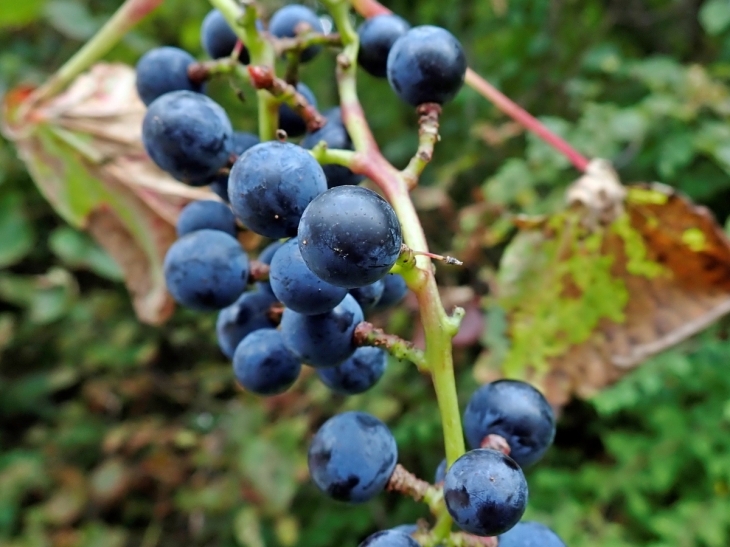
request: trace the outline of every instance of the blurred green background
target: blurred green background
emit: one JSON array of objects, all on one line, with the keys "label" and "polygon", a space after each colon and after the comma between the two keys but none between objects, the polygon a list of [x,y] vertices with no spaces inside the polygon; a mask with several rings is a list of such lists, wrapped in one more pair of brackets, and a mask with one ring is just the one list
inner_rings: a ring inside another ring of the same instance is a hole
[{"label": "blurred green background", "polygon": [[[330,502],[308,483],[305,454],[310,431],[338,409],[357,408],[374,413],[392,425],[405,466],[429,480],[442,455],[439,423],[431,385],[409,365],[392,362],[384,379],[370,393],[344,400],[307,376],[287,395],[264,401],[241,393],[214,341],[214,316],[180,310],[162,329],[137,323],[115,265],[89,238],[65,226],[39,194],[9,142],[0,139],[0,543],[3,547],[88,546],[286,546],[327,547],[354,546],[371,531],[425,517],[422,506],[387,494],[356,508]],[[730,2],[686,0],[400,0],[385,3],[414,24],[430,23],[447,27],[463,41],[472,66],[587,154],[612,159],[625,181],[662,180],[711,208],[723,224],[730,213]],[[725,547],[730,544],[730,351],[726,321],[706,333],[645,364],[590,401],[576,401],[563,410],[555,447],[528,475],[531,497],[527,516],[552,525],[571,547]],[[480,295],[498,260],[507,234],[499,211],[547,212],[561,207],[563,191],[577,173],[543,144],[523,134],[473,92],[466,88],[444,112],[441,143],[416,197],[436,251],[469,257],[468,268],[442,270],[443,285],[470,286]],[[120,2],[109,0],[20,0],[0,2],[0,93],[20,83],[41,82],[99,28]],[[146,50],[160,44],[179,45],[202,58],[198,27],[209,6],[202,0],[165,0],[164,5],[107,57],[132,64]],[[415,114],[396,100],[385,83],[362,74],[360,84],[364,106],[384,151],[396,165],[405,165],[416,144]],[[323,54],[301,72],[324,108],[336,102],[332,58]],[[240,103],[228,82],[215,82],[209,92],[226,106],[237,129],[254,128],[253,105]],[[477,343],[456,352],[461,397],[464,403],[476,385],[472,367],[482,347]],[[392,331],[411,336],[411,314],[405,308],[379,319]],[[282,3],[261,2],[269,12]]]}]

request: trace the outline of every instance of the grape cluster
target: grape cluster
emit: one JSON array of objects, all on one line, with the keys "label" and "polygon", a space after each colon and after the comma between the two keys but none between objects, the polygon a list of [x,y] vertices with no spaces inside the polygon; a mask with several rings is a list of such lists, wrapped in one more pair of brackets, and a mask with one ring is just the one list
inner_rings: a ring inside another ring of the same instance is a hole
[{"label": "grape cluster", "polygon": [[[142,128],[143,143],[150,159],[176,179],[194,186],[208,185],[221,199],[189,203],[180,213],[177,225],[178,240],[169,248],[164,261],[164,274],[168,289],[178,304],[197,310],[218,310],[216,332],[221,352],[232,361],[234,378],[245,390],[264,397],[283,393],[297,381],[303,366],[312,367],[323,384],[341,395],[359,394],[373,387],[384,374],[388,358],[382,348],[359,345],[354,333],[369,312],[383,310],[400,302],[408,289],[402,276],[390,272],[404,249],[401,225],[391,204],[374,191],[359,185],[364,178],[343,165],[320,165],[310,151],[317,145],[340,150],[355,149],[339,107],[325,112],[325,126],[311,132],[298,112],[284,103],[279,107],[279,126],[288,138],[262,142],[254,135],[234,130],[225,110],[205,94],[205,84],[194,77],[196,61],[187,51],[165,46],[144,54],[137,66],[137,90],[147,109]],[[435,474],[446,508],[462,531],[481,536],[503,535],[504,546],[521,547],[538,544],[562,545],[555,535],[533,523],[518,523],[525,510],[529,491],[521,468],[535,463],[551,444],[555,430],[553,411],[539,392],[523,382],[503,381],[482,386],[473,396],[463,417],[471,449],[447,469],[445,460]],[[358,30],[361,45],[357,62],[374,77],[386,78],[396,95],[408,104],[445,103],[454,97],[463,83],[467,64],[459,41],[444,29],[431,26],[412,27],[396,15],[382,15],[364,22]],[[315,433],[308,452],[308,466],[313,483],[332,499],[352,503],[366,502],[388,487],[398,463],[398,447],[387,425],[370,414],[352,411],[332,416]],[[208,13],[200,29],[203,48],[214,60],[232,55],[243,64],[251,63],[251,56],[219,11]],[[322,32],[322,24],[312,9],[295,4],[283,7],[258,27],[270,39],[282,39]],[[415,525],[406,525],[369,536],[360,547],[413,547],[419,531]],[[253,259],[237,239],[242,228],[271,240]],[[310,61],[323,47],[315,44],[297,49],[300,62]],[[499,435],[510,447],[501,451],[484,444],[490,435]],[[315,109],[316,97],[301,81],[295,89]],[[298,145],[287,139],[304,135]]]}]

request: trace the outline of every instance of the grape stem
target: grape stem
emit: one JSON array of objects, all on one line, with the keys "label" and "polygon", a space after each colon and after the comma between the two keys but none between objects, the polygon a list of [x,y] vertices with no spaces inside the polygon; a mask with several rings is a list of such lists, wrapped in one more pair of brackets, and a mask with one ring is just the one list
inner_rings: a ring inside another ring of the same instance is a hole
[{"label": "grape stem", "polygon": [[400,464],[397,464],[388,482],[385,487],[387,491],[395,491],[408,496],[417,501],[424,501],[434,511],[438,511],[443,493],[442,490],[417,477]]},{"label": "grape stem", "polygon": [[[219,10],[238,37],[246,46],[249,50],[251,66],[266,67],[273,70],[275,62],[275,51],[272,43],[267,40],[259,33],[256,25],[257,19],[257,12],[253,0],[209,0],[212,6]],[[257,94],[258,104],[259,136],[262,141],[275,140],[278,128],[279,107],[280,101],[265,89],[258,89]]]},{"label": "grape stem", "polygon": [[259,90],[264,89],[270,93],[280,101],[285,103],[291,107],[294,111],[302,117],[307,127],[307,131],[312,132],[322,128],[327,122],[326,118],[312,105],[307,101],[306,97],[297,91],[296,87],[288,83],[284,80],[276,77],[272,68],[263,66],[259,66],[251,64],[248,68],[250,80],[253,86]]},{"label": "grape stem", "polygon": [[27,103],[29,107],[43,100],[50,98],[62,90],[74,79],[107,53],[122,38],[147,15],[161,4],[163,0],[126,0],[117,10],[114,14],[88,42],[67,61],[40,87],[30,96]]},{"label": "grape stem", "polygon": [[410,189],[414,188],[417,184],[420,177],[425,168],[431,160],[433,156],[435,144],[440,140],[439,131],[439,117],[442,110],[440,105],[435,103],[426,103],[421,105],[416,109],[420,117],[419,122],[419,145],[416,153],[407,166],[402,172],[402,175]]},{"label": "grape stem", "polygon": [[[487,81],[471,69],[467,69],[465,83],[496,106],[499,110],[511,118],[527,130],[533,133],[564,156],[581,172],[585,172],[590,161],[576,150],[566,141],[551,131],[537,119],[493,86]],[[351,0],[353,8],[361,15],[368,18],[393,12],[375,0]]]},{"label": "grape stem", "polygon": [[[358,35],[352,25],[349,12],[350,2],[346,0],[322,0],[330,12],[341,37],[344,48],[337,58],[337,80],[343,119],[356,151],[364,160],[353,165],[351,169],[367,176],[377,185],[392,205],[401,223],[404,243],[412,249],[428,251],[426,238],[408,190],[408,185],[403,175],[383,157],[369,127],[357,94],[356,83],[357,57],[359,45]],[[401,274],[418,299],[426,341],[425,364],[433,379],[442,423],[447,460],[450,465],[465,452],[465,448],[454,375],[452,350],[453,324],[441,301],[430,258],[423,254],[415,257],[416,267],[402,270]],[[450,533],[451,519],[442,501],[437,512],[441,526],[438,530],[440,540]]]},{"label": "grape stem", "polygon": [[423,352],[414,346],[412,342],[402,339],[396,335],[385,333],[382,328],[378,328],[368,322],[363,321],[356,326],[353,338],[355,345],[360,346],[372,346],[381,348],[397,358],[407,360],[415,364],[420,371],[424,372],[428,372],[429,368]]}]

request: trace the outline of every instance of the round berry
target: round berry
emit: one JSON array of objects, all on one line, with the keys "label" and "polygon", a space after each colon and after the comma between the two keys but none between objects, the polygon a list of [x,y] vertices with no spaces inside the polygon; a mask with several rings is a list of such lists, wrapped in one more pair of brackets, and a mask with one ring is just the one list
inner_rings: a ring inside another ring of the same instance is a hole
[{"label": "round berry", "polygon": [[318,162],[306,151],[297,145],[273,141],[269,141],[254,146],[239,157],[231,169],[229,180],[229,199],[234,212],[247,228],[259,234],[272,238],[295,237],[302,214],[313,199],[325,191],[327,187],[325,176]]},{"label": "round berry", "polygon": [[387,74],[387,63],[388,55],[394,43],[410,29],[409,23],[395,14],[383,14],[368,19],[359,27],[358,32],[360,43],[358,54],[358,62],[365,71],[374,76],[384,78]]},{"label": "round berry", "polygon": [[289,309],[304,315],[314,315],[326,313],[331,310],[341,302],[347,293],[346,289],[332,285],[322,280],[309,270],[302,258],[296,238],[291,238],[276,251],[270,265],[269,278],[270,287],[278,300]]},{"label": "round berry", "polygon": [[340,304],[328,312],[320,315],[304,315],[287,308],[282,315],[280,326],[286,345],[305,363],[313,367],[331,367],[339,365],[351,356],[357,349],[353,342],[353,336],[356,326],[363,321],[363,314],[360,307],[351,295],[347,294]]},{"label": "round berry", "polygon": [[[260,143],[258,136],[248,132],[234,131],[230,149],[230,152],[236,156],[239,156],[253,146]],[[215,175],[209,184],[212,191],[227,203],[229,203],[228,187],[229,173],[223,174]]]},{"label": "round berry", "polygon": [[233,132],[230,122],[223,108],[205,95],[189,91],[172,91],[161,96],[150,104],[143,120],[142,138],[145,149],[152,160],[161,168],[178,180],[196,185],[204,184],[223,167],[228,163]]},{"label": "round berry", "polygon": [[402,241],[401,226],[393,209],[387,201],[371,190],[356,186],[340,186],[326,191],[311,202],[302,216],[299,226],[299,244],[302,256],[311,270],[322,279],[334,285],[350,288],[362,287],[383,278],[395,263],[400,253]]},{"label": "round berry", "polygon": [[188,67],[197,61],[188,52],[176,47],[165,46],[152,49],[145,53],[139,60],[136,66],[136,87],[139,96],[147,107],[157,98],[169,92],[184,90],[203,93],[203,84],[196,84],[190,81],[188,74]]},{"label": "round berry", "polygon": [[196,310],[210,310],[221,309],[233,303],[245,290],[249,274],[249,265],[248,256],[234,237],[218,230],[203,229],[192,232],[177,240],[167,251],[163,265],[165,279],[168,290],[178,303]]},{"label": "round berry", "polygon": [[532,465],[542,457],[552,442],[555,434],[555,418],[551,407],[542,394],[532,386],[524,382],[512,380],[499,380],[482,386],[476,390],[470,399],[464,414],[464,427],[467,440],[471,448],[478,448],[487,435],[496,434],[505,438],[511,450],[510,455],[520,466],[525,467]]},{"label": "round berry", "polygon": [[[281,8],[272,15],[269,24],[269,32],[274,36],[278,38],[292,38],[296,36],[298,29],[306,25],[310,27],[313,32],[320,33],[324,32],[321,22],[315,13],[307,7],[299,4],[291,4]],[[312,59],[321,50],[321,46],[310,46],[301,52],[300,62],[306,62]]]},{"label": "round berry", "polygon": [[397,274],[388,274],[383,279],[384,286],[383,293],[375,306],[375,310],[379,311],[384,310],[400,302],[405,296],[408,289],[405,281],[401,275]]},{"label": "round berry", "polygon": [[559,536],[549,528],[543,524],[531,521],[522,521],[517,524],[510,530],[499,536],[499,547],[566,547],[565,543],[561,540]]},{"label": "round berry", "polygon": [[358,547],[419,547],[420,544],[417,542],[409,535],[399,530],[391,529],[388,530],[377,532],[364,540]]},{"label": "round berry", "polygon": [[276,324],[269,316],[270,307],[277,302],[276,298],[272,293],[259,289],[257,290],[246,291],[231,305],[221,310],[218,315],[216,325],[216,334],[219,347],[225,356],[231,359],[240,342],[249,334],[256,330],[266,328],[276,328]]},{"label": "round berry", "polygon": [[435,103],[442,104],[452,100],[463,85],[467,67],[466,59],[461,44],[451,33],[440,27],[426,25],[413,28],[395,42],[390,51],[387,62],[387,77],[392,88],[402,100],[414,106],[426,103]]},{"label": "round berry", "polygon": [[[277,250],[283,245],[284,241],[275,241],[267,246],[262,250],[257,258],[258,261],[263,264],[270,265]],[[270,283],[266,280],[257,282],[256,285],[263,291],[273,295]]]},{"label": "round berry", "polygon": [[509,457],[498,451],[489,449],[478,449],[468,452],[455,461],[446,474],[444,482],[444,499],[449,512],[458,526],[466,532],[481,536],[494,536],[505,532],[514,526],[520,519],[525,511],[528,497],[528,488],[523,472],[517,463]]},{"label": "round berry", "polygon": [[368,501],[382,491],[389,480],[397,463],[398,452],[395,440],[387,426],[374,416],[362,412],[350,411],[335,416],[326,421],[313,438],[308,454],[308,464],[311,477],[318,488],[336,500],[357,503]]},{"label": "round berry", "polygon": [[[210,57],[214,59],[218,59],[230,56],[238,40],[237,36],[226,20],[222,13],[218,9],[213,9],[206,16],[203,21],[201,28],[201,41],[203,48]],[[241,50],[238,58],[241,63],[246,64],[250,63],[250,55],[245,45]]]},{"label": "round berry", "polygon": [[291,387],[298,377],[301,369],[301,363],[284,345],[280,332],[275,329],[258,329],[247,335],[238,346],[233,357],[233,368],[236,379],[244,388],[258,395],[274,395],[282,393]]},{"label": "round berry", "polygon": [[317,373],[322,382],[333,391],[345,395],[353,395],[362,393],[368,390],[378,382],[384,373],[387,365],[387,355],[384,350],[376,347],[358,347],[353,355],[341,364],[334,367],[321,368],[317,369]]},{"label": "round berry", "polygon": [[444,458],[440,463],[436,469],[434,479],[434,483],[439,483],[444,481],[446,473],[447,464],[447,460]]},{"label": "round berry", "polygon": [[209,200],[198,200],[190,203],[183,208],[178,217],[176,228],[178,236],[183,236],[191,232],[202,229],[209,229],[218,230],[229,234],[235,237],[237,232],[235,218],[229,207],[221,202]]},{"label": "round berry", "polygon": [[382,296],[384,291],[385,285],[384,281],[381,279],[368,285],[358,288],[352,289],[348,292],[358,301],[363,311],[368,311],[374,308]]}]

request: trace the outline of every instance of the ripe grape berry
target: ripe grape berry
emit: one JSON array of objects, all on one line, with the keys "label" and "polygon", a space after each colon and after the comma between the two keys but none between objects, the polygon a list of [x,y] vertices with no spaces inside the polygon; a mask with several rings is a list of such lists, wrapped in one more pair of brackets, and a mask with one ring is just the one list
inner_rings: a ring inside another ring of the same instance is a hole
[{"label": "ripe grape berry", "polygon": [[[323,27],[318,17],[311,9],[299,4],[292,4],[283,7],[274,13],[269,22],[269,32],[274,36],[280,38],[294,38],[297,34],[297,30],[307,24],[313,32],[319,33],[323,33]],[[321,46],[309,46],[301,52],[300,61],[306,62],[312,59],[321,50]]]},{"label": "ripe grape berry", "polygon": [[405,281],[401,275],[397,274],[387,274],[382,280],[384,284],[384,288],[383,293],[374,308],[377,312],[388,308],[400,302],[405,296],[408,289]]},{"label": "ripe grape berry", "polygon": [[161,168],[178,180],[194,184],[204,184],[226,164],[229,158],[233,131],[229,120],[224,110],[216,103],[205,95],[189,91],[173,91],[161,96],[150,104],[143,120],[142,137],[145,149],[152,160]]},{"label": "ripe grape berry", "polygon": [[[220,11],[216,9],[212,9],[206,16],[203,21],[201,28],[201,39],[202,47],[211,58],[218,59],[230,56],[238,40],[237,36]],[[241,50],[239,56],[239,61],[244,64],[250,63],[250,55],[245,45]]]},{"label": "ripe grape berry", "polygon": [[385,371],[387,363],[387,356],[384,350],[376,347],[358,347],[353,355],[341,364],[334,367],[321,368],[317,369],[317,374],[322,382],[334,392],[345,395],[353,395],[362,393],[373,387],[380,379]]},{"label": "ripe grape berry", "polygon": [[233,368],[236,379],[244,388],[258,395],[266,396],[280,394],[290,388],[298,377],[301,370],[301,363],[285,346],[280,332],[275,329],[260,329],[254,331],[245,337],[238,346],[233,357]]},{"label": "ripe grape berry", "polygon": [[177,240],[168,250],[163,265],[166,284],[172,296],[179,303],[195,310],[218,310],[232,304],[246,288],[249,272],[249,264],[248,257],[234,237],[218,230],[203,229],[192,232]]},{"label": "ripe grape berry", "polygon": [[291,238],[276,251],[270,265],[269,282],[272,290],[277,299],[288,308],[296,312],[306,315],[315,315],[328,312],[340,303],[347,293],[346,289],[332,285],[322,280],[309,270],[302,257],[296,238]]},{"label": "ripe grape berry", "polygon": [[363,412],[350,411],[336,415],[325,422],[313,438],[308,454],[308,463],[310,474],[316,486],[335,500],[356,503],[368,501],[383,490],[390,478],[397,463],[398,452],[396,442],[387,426],[381,421],[373,416]]},{"label": "ripe grape berry", "polygon": [[371,310],[376,306],[383,294],[385,286],[384,280],[380,279],[368,285],[350,290],[350,294],[357,300],[364,312]]},{"label": "ripe grape berry", "polygon": [[283,311],[280,327],[286,346],[305,363],[313,367],[331,367],[336,366],[348,359],[356,350],[352,339],[355,328],[363,319],[363,314],[359,305],[351,295],[347,294],[340,304],[327,313],[318,315],[304,315],[287,308]]},{"label": "ripe grape berry", "polygon": [[307,266],[320,278],[334,285],[350,288],[362,287],[383,278],[395,263],[400,253],[402,241],[401,227],[395,212],[388,202],[371,190],[356,186],[341,186],[328,190],[313,200],[305,210],[299,225],[299,246]]},{"label": "ripe grape berry", "polygon": [[401,532],[409,536],[411,536],[418,530],[418,526],[415,524],[402,524],[391,528],[391,530]]},{"label": "ripe grape berry", "polygon": [[189,53],[176,47],[165,46],[152,49],[145,53],[139,60],[136,66],[136,86],[138,94],[143,103],[148,106],[157,98],[169,92],[184,90],[203,93],[203,84],[198,84],[191,82],[188,76],[188,67],[197,61]]},{"label": "ripe grape berry", "polygon": [[192,202],[185,206],[178,217],[176,228],[179,237],[200,229],[209,229],[218,230],[236,237],[236,223],[235,218],[229,207],[221,202],[209,200],[202,200]]},{"label": "ripe grape berry", "polygon": [[225,356],[231,359],[240,343],[247,335],[256,330],[267,328],[276,328],[276,324],[269,316],[270,307],[277,302],[276,297],[269,292],[258,287],[254,290],[245,292],[231,305],[221,310],[218,315],[216,325],[216,334],[219,347]]},{"label": "ripe grape berry", "polygon": [[383,14],[368,19],[359,27],[358,32],[360,43],[358,54],[358,62],[365,71],[374,76],[384,78],[387,74],[387,61],[390,50],[397,39],[404,35],[411,28],[408,22],[396,15],[390,14]]},{"label": "ripe grape berry", "polygon": [[524,521],[519,523],[498,538],[499,547],[566,547],[565,543],[561,540],[559,536],[549,528],[543,524],[531,521]]},{"label": "ripe grape berry", "polygon": [[510,455],[520,466],[525,467],[532,465],[542,457],[552,442],[555,434],[555,420],[552,408],[540,392],[527,383],[513,380],[499,380],[482,386],[476,390],[470,399],[464,414],[464,427],[467,440],[471,448],[479,448],[486,435],[495,434],[503,436],[511,449]]},{"label": "ripe grape berry", "polygon": [[[248,149],[260,143],[259,137],[251,133],[238,131],[234,131],[230,148],[231,154],[238,156],[242,155]],[[228,187],[229,173],[215,175],[210,182],[210,189],[213,191],[227,203],[229,202]]]},{"label": "ripe grape berry", "polygon": [[436,484],[444,481],[446,473],[447,460],[444,458],[440,463],[435,471],[434,482]]},{"label": "ripe grape berry", "polygon": [[[304,119],[287,104],[281,104],[279,108],[279,128],[287,133],[287,137],[298,137],[303,135],[306,131],[306,125]],[[317,103],[316,98],[310,88],[301,82],[296,85],[297,92],[304,96],[308,103],[316,109]]]},{"label": "ripe grape berry", "polygon": [[272,238],[295,237],[302,214],[312,200],[325,191],[327,187],[325,176],[318,162],[307,152],[296,144],[268,141],[252,147],[239,157],[231,169],[229,180],[229,199],[234,212],[247,228],[261,235]]},{"label": "ripe grape berry", "polygon": [[388,530],[377,532],[364,540],[358,547],[419,547],[420,544],[407,534],[399,530],[392,529]]},{"label": "ripe grape berry", "polygon": [[455,461],[446,474],[444,482],[444,498],[447,508],[457,525],[465,531],[480,536],[494,536],[505,532],[514,526],[520,519],[525,511],[528,495],[528,489],[523,472],[516,462],[501,452],[490,449],[476,449],[468,452]]},{"label": "ripe grape berry", "polygon": [[461,44],[451,33],[440,27],[426,25],[413,28],[395,42],[390,51],[387,62],[387,77],[392,88],[402,100],[414,106],[426,103],[434,103],[443,104],[453,99],[463,84],[467,67],[466,59]]},{"label": "ripe grape berry", "polygon": [[[336,107],[324,113],[327,123],[320,129],[307,135],[301,142],[301,146],[310,150],[323,141],[329,149],[354,150],[354,146],[343,122],[340,108]],[[328,187],[332,188],[338,186],[359,184],[363,180],[362,176],[354,173],[346,166],[331,164],[323,165],[323,170],[326,176]]]},{"label": "ripe grape berry", "polygon": [[[277,250],[283,245],[284,241],[275,241],[262,250],[257,258],[260,263],[270,265],[273,258]],[[273,293],[271,286],[268,280],[264,281],[258,281],[256,284],[260,289],[272,295]]]}]

